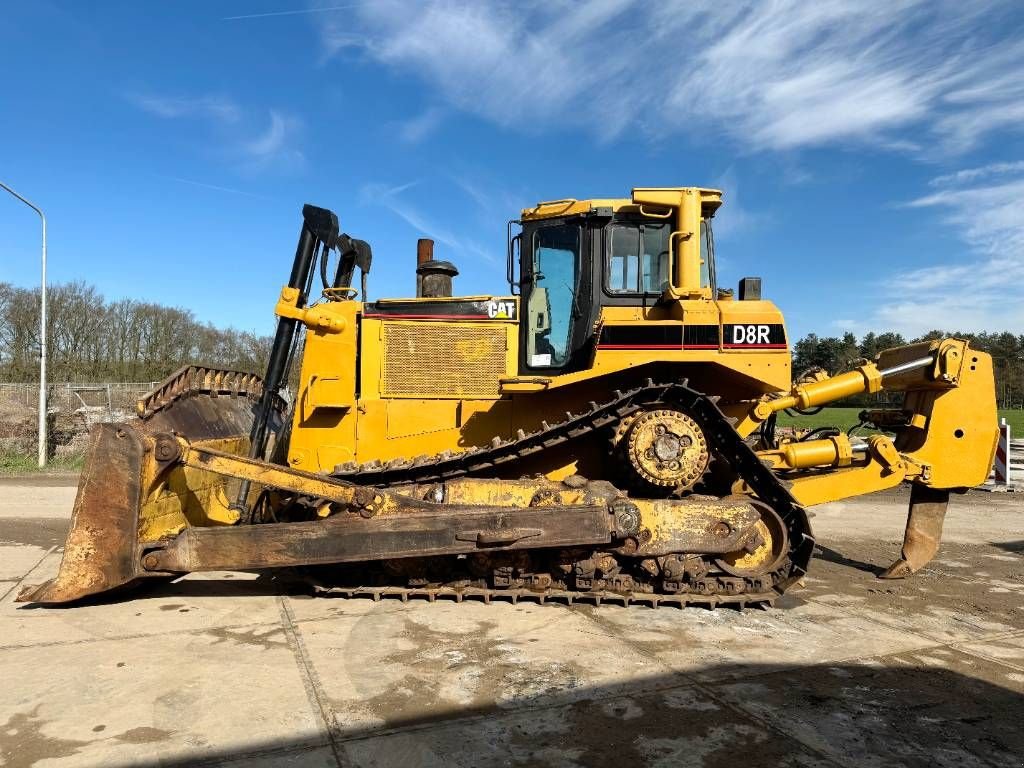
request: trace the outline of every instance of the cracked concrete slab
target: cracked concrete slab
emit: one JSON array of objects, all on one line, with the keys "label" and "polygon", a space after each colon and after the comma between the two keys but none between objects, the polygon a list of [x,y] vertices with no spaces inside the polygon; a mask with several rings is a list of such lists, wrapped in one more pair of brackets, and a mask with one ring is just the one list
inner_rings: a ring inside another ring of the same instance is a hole
[{"label": "cracked concrete slab", "polygon": [[[344,764],[359,768],[381,768],[398,765],[414,765],[432,768],[470,768],[481,765],[558,766],[562,768],[618,768],[635,765],[709,768],[734,765],[739,754],[747,755],[746,763],[803,768],[833,766],[832,762],[751,717],[736,712],[694,686],[682,685],[653,692],[630,692],[554,704],[538,710],[493,713],[473,721],[451,720],[381,736],[348,740],[343,747]],[[656,686],[658,679],[650,679],[647,685]]]},{"label": "cracked concrete slab", "polygon": [[[0,636],[0,647],[59,644],[86,640],[155,635],[213,627],[272,623],[278,621],[278,608],[274,598],[280,591],[264,582],[254,573],[215,573],[193,574],[177,582],[146,585],[127,593],[106,597],[72,608],[46,608],[15,603],[15,589],[0,604],[0,620],[5,630]],[[44,561],[25,581],[31,583],[45,580],[59,565],[60,554],[56,552],[47,556]]]},{"label": "cracked concrete slab", "polygon": [[608,634],[574,610],[535,605],[409,604],[402,609],[343,619],[297,624],[311,660],[318,670],[340,730],[404,727],[425,720],[457,716],[464,711],[502,711],[543,696],[560,695],[567,699],[598,686],[611,691],[619,684],[670,670]]},{"label": "cracked concrete slab", "polygon": [[1018,672],[1024,672],[1024,635],[1019,634],[1011,636],[990,639],[986,641],[959,644],[957,648],[969,653],[996,661],[1013,668]]},{"label": "cracked concrete slab", "polygon": [[[1024,629],[1024,613],[1019,595],[1024,588],[1024,573],[1019,555],[1014,562],[999,561],[992,576],[980,577],[939,563],[929,566],[910,579],[899,581],[881,581],[862,563],[871,550],[870,542],[848,541],[833,542],[833,547],[820,547],[804,591],[792,593],[796,597],[827,605],[901,631],[911,632],[938,642],[953,642]],[[972,545],[950,544],[942,548],[947,557],[963,557],[973,561],[1000,550],[990,544]],[[992,591],[993,584],[1009,584],[1015,588]]]},{"label": "cracked concrete slab", "polygon": [[36,546],[13,543],[0,543],[0,581],[18,581],[23,576],[39,564],[42,559],[47,555],[48,549]]},{"label": "cracked concrete slab", "polygon": [[825,605],[793,598],[784,602],[787,607],[764,611],[684,611],[679,614],[663,610],[654,612],[641,608],[618,611],[606,611],[584,608],[592,620],[613,636],[627,641],[673,669],[683,671],[703,680],[746,675],[746,666],[754,660],[779,669],[804,665],[810,659],[820,662],[837,661],[930,646],[933,642],[921,636],[880,625],[863,616],[837,611]]},{"label": "cracked concrete slab", "polygon": [[282,627],[270,624],[239,632],[210,629],[161,637],[102,640],[76,644],[0,651],[0,680],[4,681],[0,704],[0,734],[7,765],[49,764],[92,766],[176,758],[251,749],[252,743],[306,738],[323,742],[318,722],[309,705],[292,652],[284,640]]},{"label": "cracked concrete slab", "polygon": [[866,663],[816,666],[710,686],[709,690],[741,709],[791,734],[805,745],[843,765],[888,768],[892,766],[931,766],[950,768],[1017,765],[1024,750],[1024,734],[1018,726],[1024,686],[1006,687],[1006,678],[967,654],[946,648],[875,658]]},{"label": "cracked concrete slab", "polygon": [[813,522],[819,546],[804,589],[793,591],[768,611],[508,604],[309,599],[287,577],[240,573],[193,575],[67,609],[26,608],[12,602],[18,580],[37,581],[56,571],[60,552],[38,558],[66,526],[74,489],[66,485],[32,486],[22,480],[18,494],[0,493],[0,548],[0,595],[0,732],[0,763],[4,768],[87,765],[235,766],[318,765],[701,766],[707,768],[743,763],[774,766],[1019,766],[1024,699],[1024,501],[980,493],[954,498],[948,520],[949,537],[936,561],[913,579],[893,583],[874,577],[897,553],[907,497],[901,491],[823,508]]}]

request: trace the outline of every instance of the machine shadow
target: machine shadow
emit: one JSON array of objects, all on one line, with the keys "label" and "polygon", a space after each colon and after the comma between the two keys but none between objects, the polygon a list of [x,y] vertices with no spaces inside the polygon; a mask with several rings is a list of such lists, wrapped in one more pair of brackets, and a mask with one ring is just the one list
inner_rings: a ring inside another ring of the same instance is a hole
[{"label": "machine shadow", "polygon": [[[292,574],[276,570],[252,572],[241,571],[223,575],[218,578],[199,578],[183,576],[155,577],[140,580],[115,589],[65,604],[26,603],[18,606],[17,610],[70,610],[83,606],[98,606],[165,598],[218,597],[314,596],[311,587]],[[257,578],[245,578],[253,574]]]},{"label": "machine shadow", "polygon": [[[342,714],[335,714],[331,736],[262,741],[257,738],[242,746],[174,758],[160,757],[133,766],[329,765],[362,766],[586,766],[594,768],[657,765],[732,765],[736,759],[750,766],[803,766],[829,764],[864,764],[892,766],[958,765],[1017,766],[1024,751],[1024,693],[954,671],[957,659],[951,655],[946,666],[879,666],[848,663],[785,668],[757,663],[702,668],[693,675],[665,674],[612,685],[562,689],[491,704],[461,707],[427,698],[391,712],[369,710],[384,721],[377,727],[346,726]],[[1011,671],[992,666],[981,673],[995,680]]]},{"label": "machine shadow", "polygon": [[1015,540],[1017,541],[992,542],[992,545],[1007,552],[1018,554],[1024,554],[1024,540]]},{"label": "machine shadow", "polygon": [[849,567],[872,575],[877,576],[883,572],[885,568],[846,556],[835,550],[816,542],[815,545],[814,558],[838,565]]}]

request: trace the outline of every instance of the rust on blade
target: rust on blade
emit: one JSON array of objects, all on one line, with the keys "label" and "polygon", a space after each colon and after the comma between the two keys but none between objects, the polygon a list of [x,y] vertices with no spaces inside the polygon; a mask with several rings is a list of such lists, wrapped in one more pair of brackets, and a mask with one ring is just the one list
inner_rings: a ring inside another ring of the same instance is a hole
[{"label": "rust on blade", "polygon": [[140,493],[143,442],[137,431],[128,425],[98,424],[93,431],[72,514],[71,523],[58,575],[45,583],[24,588],[16,599],[20,602],[64,603],[126,584],[136,576],[136,535]]},{"label": "rust on blade", "polygon": [[936,489],[915,483],[912,487],[910,505],[901,556],[878,577],[888,579],[896,579],[908,577],[928,564],[937,553],[941,539],[943,525],[949,497],[949,491],[945,489]]},{"label": "rust on blade", "polygon": [[257,375],[245,372],[219,369],[192,365],[188,365],[177,370],[152,390],[144,395],[137,404],[138,415],[145,419],[160,411],[170,407],[183,398],[199,394],[209,395],[214,397],[226,395],[257,402],[262,392],[262,379]]},{"label": "rust on blade", "polygon": [[[92,431],[58,575],[45,583],[23,589],[16,600],[45,604],[65,603],[116,588],[142,577],[153,576],[141,567],[140,516],[144,501],[155,490],[147,485],[146,450],[154,449],[159,435],[180,434],[197,441],[247,437],[252,424],[254,403],[262,389],[262,381],[255,375],[188,365],[170,376],[137,404],[139,417],[125,424],[97,424]],[[280,427],[284,403],[275,402],[271,423],[273,432]]]}]

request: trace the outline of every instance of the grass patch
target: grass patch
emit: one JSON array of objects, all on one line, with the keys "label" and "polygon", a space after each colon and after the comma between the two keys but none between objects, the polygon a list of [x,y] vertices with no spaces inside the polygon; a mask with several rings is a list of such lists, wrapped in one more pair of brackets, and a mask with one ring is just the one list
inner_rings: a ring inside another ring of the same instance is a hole
[{"label": "grass patch", "polygon": [[1011,428],[1011,437],[1015,438],[1024,438],[1024,410],[1018,409],[999,409],[999,416],[1006,419],[1007,423]]},{"label": "grass patch", "polygon": [[808,416],[803,416],[796,414],[792,416],[784,412],[778,413],[777,426],[793,426],[810,429],[827,426],[835,426],[845,430],[857,424],[859,420],[857,416],[863,408],[858,407],[829,407],[816,414]]},{"label": "grass patch", "polygon": [[[858,415],[863,408],[859,407],[829,407],[824,409],[820,413],[810,416],[791,416],[785,413],[780,413],[777,422],[778,426],[797,426],[801,428],[814,428],[826,426],[835,426],[844,430],[848,429],[858,423]],[[1006,418],[1007,422],[1011,427],[1012,434],[1018,437],[1024,438],[1024,411],[1017,409],[999,409],[999,416]]]},{"label": "grass patch", "polygon": [[80,455],[51,458],[44,469],[38,468],[38,457],[34,454],[0,452],[0,474],[14,474],[80,471],[84,461],[84,456]]}]

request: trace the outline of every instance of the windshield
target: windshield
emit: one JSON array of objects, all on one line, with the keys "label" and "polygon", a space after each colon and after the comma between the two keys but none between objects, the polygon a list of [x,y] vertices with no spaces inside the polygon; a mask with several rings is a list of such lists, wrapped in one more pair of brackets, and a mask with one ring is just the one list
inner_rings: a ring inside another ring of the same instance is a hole
[{"label": "windshield", "polygon": [[530,293],[527,302],[528,323],[527,344],[527,364],[531,367],[561,367],[568,358],[578,279],[580,230],[576,224],[542,227],[535,232]]}]

